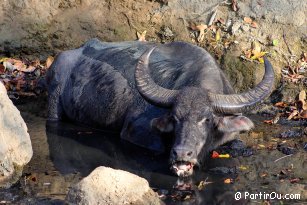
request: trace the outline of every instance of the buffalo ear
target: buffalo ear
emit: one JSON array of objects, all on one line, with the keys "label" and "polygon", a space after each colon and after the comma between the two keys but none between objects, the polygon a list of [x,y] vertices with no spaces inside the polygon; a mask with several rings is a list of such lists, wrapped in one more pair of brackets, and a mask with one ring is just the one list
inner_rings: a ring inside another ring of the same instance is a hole
[{"label": "buffalo ear", "polygon": [[154,128],[155,128],[161,132],[172,132],[174,130],[174,126],[172,117],[168,115],[165,116],[164,116],[157,118],[153,118],[151,121],[151,127]]},{"label": "buffalo ear", "polygon": [[253,128],[254,126],[253,122],[248,118],[244,116],[225,116],[223,117],[216,117],[215,121],[215,125],[216,125],[218,130],[224,133],[238,132],[243,131],[247,131]]}]

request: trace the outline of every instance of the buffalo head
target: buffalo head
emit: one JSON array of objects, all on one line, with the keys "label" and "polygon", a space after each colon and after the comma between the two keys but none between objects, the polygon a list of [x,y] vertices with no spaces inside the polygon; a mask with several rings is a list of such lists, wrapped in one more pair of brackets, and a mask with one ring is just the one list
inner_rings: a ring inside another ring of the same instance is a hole
[{"label": "buffalo head", "polygon": [[253,89],[241,94],[219,94],[213,93],[200,87],[186,87],[180,90],[172,90],[164,88],[155,83],[150,75],[148,66],[149,62],[149,57],[155,48],[151,48],[144,53],[140,58],[137,66],[135,72],[136,85],[140,93],[146,100],[155,105],[170,108],[171,112],[166,116],[151,121],[160,131],[165,132],[173,131],[175,134],[175,141],[170,154],[170,161],[172,169],[179,176],[190,176],[193,172],[193,166],[199,164],[204,157],[206,152],[225,142],[233,139],[238,132],[250,130],[253,126],[252,121],[246,117],[240,115],[240,113],[251,108],[252,106],[261,101],[271,93],[274,82],[274,71],[269,61],[265,58],[265,74],[261,82]]}]

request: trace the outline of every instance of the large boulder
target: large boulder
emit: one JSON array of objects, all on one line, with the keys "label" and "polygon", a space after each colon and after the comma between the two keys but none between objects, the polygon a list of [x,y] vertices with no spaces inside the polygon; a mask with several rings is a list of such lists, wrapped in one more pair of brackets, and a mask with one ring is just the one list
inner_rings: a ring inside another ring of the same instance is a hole
[{"label": "large boulder", "polygon": [[116,170],[111,168],[101,166],[95,169],[92,173],[70,189],[66,198],[67,202],[70,204],[85,204],[83,205],[92,204],[117,205],[127,204],[132,205],[142,205],[140,204],[157,205],[161,203],[156,193],[153,192],[150,188],[148,182],[144,179],[128,172],[120,170]]},{"label": "large boulder", "polygon": [[18,180],[22,173],[23,166],[27,164],[30,160],[33,154],[32,147],[29,134],[28,134],[26,125],[20,114],[19,110],[13,105],[12,101],[8,98],[6,90],[3,84],[0,81],[0,187],[8,188],[9,187]]}]

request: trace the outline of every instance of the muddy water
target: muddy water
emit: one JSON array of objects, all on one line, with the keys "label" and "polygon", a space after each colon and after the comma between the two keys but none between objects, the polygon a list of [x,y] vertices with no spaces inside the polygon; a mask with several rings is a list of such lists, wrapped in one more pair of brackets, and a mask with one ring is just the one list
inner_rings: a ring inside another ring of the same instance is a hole
[{"label": "muddy water", "polygon": [[[95,168],[101,165],[126,170],[146,178],[153,189],[157,191],[166,204],[263,204],[264,200],[252,195],[246,200],[235,201],[234,194],[238,191],[244,196],[246,191],[251,194],[276,192],[286,194],[300,194],[301,200],[289,200],[281,199],[270,200],[270,204],[307,204],[307,153],[303,148],[304,143],[307,142],[305,134],[292,139],[281,139],[277,137],[284,131],[302,129],[301,124],[291,125],[268,125],[261,123],[264,119],[258,116],[251,116],[257,127],[252,132],[239,135],[245,144],[253,149],[253,155],[248,157],[239,156],[235,158],[225,159],[209,159],[206,164],[207,170],[197,170],[193,178],[180,181],[170,172],[167,161],[168,154],[156,156],[155,154],[121,141],[117,133],[106,132],[68,123],[46,123],[45,119],[26,112],[21,112],[27,124],[32,141],[34,153],[32,161],[25,167],[22,179],[14,186],[7,190],[0,190],[0,203],[23,204],[64,204],[66,194],[70,186],[89,174]],[[281,143],[285,146],[294,147],[296,153],[290,156],[284,154],[275,148]],[[224,183],[224,179],[231,179],[231,184]],[[201,181],[206,181],[205,186],[199,186]]]}]

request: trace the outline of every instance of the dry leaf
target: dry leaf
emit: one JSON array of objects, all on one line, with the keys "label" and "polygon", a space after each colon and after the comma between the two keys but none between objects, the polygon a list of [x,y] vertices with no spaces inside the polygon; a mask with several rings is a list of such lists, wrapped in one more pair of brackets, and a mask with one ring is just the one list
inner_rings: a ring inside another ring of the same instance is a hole
[{"label": "dry leaf", "polygon": [[304,119],[307,119],[307,110],[303,110],[300,114],[300,117]]},{"label": "dry leaf", "polygon": [[259,62],[264,63],[264,61],[263,56],[268,52],[263,52],[261,51],[261,47],[259,43],[256,41],[255,40],[252,44],[252,52],[251,50],[252,56],[251,55],[250,59],[255,60],[257,59]]},{"label": "dry leaf", "polygon": [[298,107],[304,109],[302,110],[307,110],[307,105],[305,99],[306,101],[306,94],[305,90],[302,90],[299,94]]},{"label": "dry leaf", "polygon": [[214,182],[208,182],[205,180],[206,181],[201,181],[198,186],[197,185],[198,190],[203,190],[207,184],[210,184]]},{"label": "dry leaf", "polygon": [[3,74],[5,72],[5,68],[3,64],[0,64],[0,74]]},{"label": "dry leaf", "polygon": [[216,39],[216,41],[220,41],[221,37],[221,31],[219,28],[216,33],[215,41]]},{"label": "dry leaf", "polygon": [[301,180],[298,178],[292,178],[294,179],[290,179],[290,183],[297,183]]},{"label": "dry leaf", "polygon": [[284,102],[278,102],[274,104],[275,107],[284,108],[288,106],[288,104]]},{"label": "dry leaf", "polygon": [[21,61],[15,61],[13,64],[16,70],[17,69],[19,71],[23,71],[27,69],[27,66]]},{"label": "dry leaf", "polygon": [[245,166],[242,165],[238,168],[241,170],[246,170],[249,169]]},{"label": "dry leaf", "polygon": [[203,24],[199,24],[201,25],[197,25],[196,28],[200,32],[198,37],[197,40],[198,42],[202,42],[204,38],[205,34],[205,30],[207,29],[207,25]]},{"label": "dry leaf", "polygon": [[40,60],[38,59],[34,59],[36,60],[32,61],[30,65],[36,67],[40,65]]},{"label": "dry leaf", "polygon": [[219,154],[219,157],[217,158],[230,158],[230,155],[228,154]]},{"label": "dry leaf", "polygon": [[244,23],[245,22],[249,24],[250,24],[254,21],[249,17],[244,17],[243,21],[244,19]]},{"label": "dry leaf", "polygon": [[252,54],[255,55],[259,54],[261,52],[261,48],[260,44],[256,41],[253,41],[252,44]]},{"label": "dry leaf", "polygon": [[219,153],[215,151],[213,151],[212,154],[212,156],[210,157],[215,158],[219,158]]},{"label": "dry leaf", "polygon": [[1,58],[0,61],[0,63],[2,63],[8,60],[10,58],[3,57],[5,58]]},{"label": "dry leaf", "polygon": [[136,32],[138,40],[139,41],[146,42],[146,39],[145,39],[147,31],[146,30],[141,33],[137,32],[139,31]]},{"label": "dry leaf", "polygon": [[54,60],[54,57],[50,56],[48,56],[48,57],[45,64],[46,64],[45,67],[47,69],[50,67]]},{"label": "dry leaf", "polygon": [[232,8],[235,12],[236,11],[238,10],[237,5],[237,0],[232,0]]},{"label": "dry leaf", "polygon": [[290,120],[299,113],[297,110],[294,110],[289,116],[287,119]]},{"label": "dry leaf", "polygon": [[227,184],[233,183],[233,180],[230,178],[228,178],[224,180],[224,183]]},{"label": "dry leaf", "polygon": [[306,99],[306,94],[305,90],[301,90],[299,94],[299,101],[305,101]]},{"label": "dry leaf", "polygon": [[273,120],[264,120],[263,122],[267,124],[273,124]]},{"label": "dry leaf", "polygon": [[256,28],[258,28],[258,24],[254,21],[251,23],[251,27]]},{"label": "dry leaf", "polygon": [[261,148],[265,148],[265,145],[259,144],[258,147]]}]

